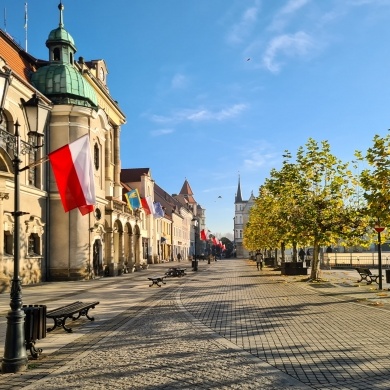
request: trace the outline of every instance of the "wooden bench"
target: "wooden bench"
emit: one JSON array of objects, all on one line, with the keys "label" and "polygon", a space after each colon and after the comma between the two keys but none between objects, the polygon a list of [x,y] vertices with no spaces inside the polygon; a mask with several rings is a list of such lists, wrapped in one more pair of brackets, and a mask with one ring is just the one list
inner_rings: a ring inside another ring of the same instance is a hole
[{"label": "wooden bench", "polygon": [[158,277],[154,276],[156,277],[148,277],[148,281],[149,279],[152,283],[148,286],[150,287],[154,285],[154,284],[158,286],[159,287],[161,287],[161,282],[162,284],[166,284],[166,282],[164,280],[164,276],[160,277]]},{"label": "wooden bench", "polygon": [[375,282],[378,284],[379,275],[373,274],[371,273],[370,269],[366,268],[355,268],[356,270],[359,274],[361,278],[361,279],[357,281],[358,283],[363,281],[364,279],[367,283],[368,284],[372,284],[370,283]]},{"label": "wooden bench", "polygon": [[72,318],[73,321],[78,319],[79,317],[84,316],[88,318],[89,320],[94,321],[94,317],[90,317],[88,314],[89,310],[95,308],[99,303],[98,301],[94,302],[86,303],[78,301],[71,304],[66,305],[50,311],[47,311],[46,316],[48,318],[52,318],[54,321],[54,325],[52,328],[48,328],[47,331],[49,332],[60,326],[69,333],[73,332],[71,328],[65,326],[65,323],[68,318]]}]

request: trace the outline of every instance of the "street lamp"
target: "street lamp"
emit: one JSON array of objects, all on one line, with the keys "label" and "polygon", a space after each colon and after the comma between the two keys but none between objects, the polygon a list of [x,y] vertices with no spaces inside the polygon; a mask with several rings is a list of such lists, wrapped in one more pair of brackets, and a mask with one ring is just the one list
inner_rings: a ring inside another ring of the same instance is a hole
[{"label": "street lamp", "polygon": [[377,223],[374,228],[377,233],[378,239],[378,266],[379,276],[379,280],[378,285],[379,283],[378,289],[381,290],[382,290],[382,258],[381,253],[382,255],[381,244],[381,231],[382,233],[385,229],[385,227],[381,226],[381,225],[378,219],[378,223]]},{"label": "street lamp", "polygon": [[197,241],[196,243],[197,231],[197,226],[198,222],[197,218],[194,217],[192,220],[193,223],[194,221],[194,234],[195,232],[194,241],[194,258],[192,266],[193,266],[193,270],[196,271],[198,270],[198,264],[196,250]]},{"label": "street lamp", "polygon": [[[22,294],[21,279],[19,275],[20,261],[20,216],[28,213],[20,211],[20,190],[19,173],[31,167],[29,166],[20,169],[21,160],[20,155],[28,154],[43,146],[39,139],[44,135],[38,133],[38,126],[44,126],[48,117],[50,107],[41,103],[36,95],[27,102],[22,101],[28,125],[30,125],[28,134],[30,143],[20,140],[19,125],[18,121],[14,124],[15,128],[14,136],[5,130],[0,130],[0,137],[4,142],[13,152],[13,157],[12,161],[14,170],[14,210],[12,214],[14,217],[14,271],[11,284],[10,301],[11,310],[7,314],[7,325],[3,360],[1,369],[3,373],[14,373],[26,369],[28,360],[25,344],[24,323],[25,315],[22,309]],[[2,122],[5,97],[10,81],[10,72],[6,73],[0,73],[0,93],[2,106],[0,108]]]}]

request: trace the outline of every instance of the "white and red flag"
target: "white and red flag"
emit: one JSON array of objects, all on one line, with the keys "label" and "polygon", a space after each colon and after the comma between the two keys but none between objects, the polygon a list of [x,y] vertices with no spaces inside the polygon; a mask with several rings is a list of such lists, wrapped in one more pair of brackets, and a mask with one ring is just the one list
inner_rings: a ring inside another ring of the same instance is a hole
[{"label": "white and red flag", "polygon": [[89,140],[89,136],[85,135],[71,143],[60,148],[48,154],[51,164],[65,212],[78,208],[83,216],[93,211],[96,202],[93,169]]}]

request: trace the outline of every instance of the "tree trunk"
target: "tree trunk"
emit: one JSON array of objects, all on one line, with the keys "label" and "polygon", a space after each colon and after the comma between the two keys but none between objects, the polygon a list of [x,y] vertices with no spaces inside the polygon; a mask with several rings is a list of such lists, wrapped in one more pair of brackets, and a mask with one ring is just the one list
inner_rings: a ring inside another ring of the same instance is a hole
[{"label": "tree trunk", "polygon": [[319,250],[319,246],[317,242],[315,242],[313,248],[313,255],[311,267],[311,272],[310,279],[315,280],[319,280],[320,278],[320,269]]},{"label": "tree trunk", "polygon": [[296,263],[297,261],[297,243],[295,242],[293,242],[293,248],[292,257],[292,261]]},{"label": "tree trunk", "polygon": [[[285,243],[283,242],[281,242],[281,262],[284,263],[285,261]],[[275,258],[277,262],[277,258],[275,256]]]}]

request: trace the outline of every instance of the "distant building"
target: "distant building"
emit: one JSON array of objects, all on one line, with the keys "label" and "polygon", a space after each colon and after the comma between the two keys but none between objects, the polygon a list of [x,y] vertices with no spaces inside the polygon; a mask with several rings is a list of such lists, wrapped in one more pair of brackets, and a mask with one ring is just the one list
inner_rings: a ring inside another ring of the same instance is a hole
[{"label": "distant building", "polygon": [[235,206],[234,229],[234,252],[236,257],[241,258],[249,258],[249,253],[243,245],[243,241],[244,229],[246,225],[249,220],[249,214],[250,210],[254,203],[255,199],[252,191],[249,200],[243,200],[241,191],[240,180],[240,176],[238,180],[238,185],[237,192],[235,198]]}]

